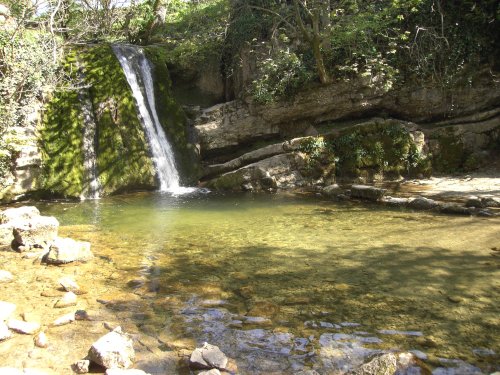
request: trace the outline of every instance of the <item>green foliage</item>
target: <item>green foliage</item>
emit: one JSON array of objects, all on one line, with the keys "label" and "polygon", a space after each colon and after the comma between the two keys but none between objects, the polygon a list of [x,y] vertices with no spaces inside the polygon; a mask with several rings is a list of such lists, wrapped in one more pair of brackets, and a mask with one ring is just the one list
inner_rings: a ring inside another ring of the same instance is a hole
[{"label": "green foliage", "polygon": [[313,74],[305,65],[300,57],[288,50],[280,50],[273,56],[259,62],[260,76],[252,82],[251,92],[255,100],[260,103],[268,103],[280,98],[287,98],[291,97],[303,87],[303,85],[310,81]]},{"label": "green foliage", "polygon": [[426,164],[422,161],[425,159],[418,151],[409,132],[403,126],[396,124],[374,124],[345,130],[339,137],[332,139],[332,145],[333,151],[338,161],[338,174],[343,175],[354,176],[358,175],[360,170],[365,169],[370,169],[379,172],[389,172],[395,174],[407,174],[411,171],[416,172],[419,166],[423,167]]},{"label": "green foliage", "polygon": [[167,56],[169,63],[186,70],[191,70],[198,66],[209,63],[218,63],[222,57],[225,34],[229,15],[227,0],[208,0],[201,2],[191,2],[177,1],[172,3],[164,27],[156,29],[156,35],[151,38],[156,42],[166,43],[169,52]]},{"label": "green foliage", "polygon": [[17,30],[5,28],[0,28],[0,185],[4,183],[4,178],[8,174],[11,163],[11,159],[15,153],[14,147],[19,141],[12,129],[17,126],[23,127],[26,123],[27,117],[33,109],[41,96],[53,87],[57,79],[57,62],[53,61],[52,48],[54,42],[49,34],[39,30],[27,30],[20,26]]},{"label": "green foliage", "polygon": [[433,166],[436,172],[451,173],[463,171],[466,162],[470,153],[465,150],[463,142],[461,138],[457,136],[451,131],[445,131],[436,138],[439,145],[439,151],[433,156]]}]

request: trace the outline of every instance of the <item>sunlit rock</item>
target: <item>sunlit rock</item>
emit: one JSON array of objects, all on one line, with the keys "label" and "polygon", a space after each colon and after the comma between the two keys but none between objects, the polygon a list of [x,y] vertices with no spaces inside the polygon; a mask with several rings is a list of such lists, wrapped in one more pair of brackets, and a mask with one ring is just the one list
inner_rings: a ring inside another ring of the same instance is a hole
[{"label": "sunlit rock", "polygon": [[21,246],[26,249],[35,248],[45,248],[51,245],[57,237],[59,223],[57,219],[53,217],[43,216],[37,216],[28,220],[16,221],[14,223],[14,227],[13,232],[16,245]]},{"label": "sunlit rock", "polygon": [[44,332],[39,332],[34,338],[34,345],[40,348],[47,348],[49,344],[48,338]]},{"label": "sunlit rock", "polygon": [[0,213],[0,224],[3,224],[15,221],[21,220],[26,221],[34,218],[40,216],[40,212],[36,207],[32,206],[25,206],[17,208],[10,208],[5,210]]},{"label": "sunlit rock", "polygon": [[189,364],[191,368],[198,369],[213,369],[211,368],[223,369],[228,365],[228,359],[224,353],[217,346],[206,343],[205,342],[201,348],[196,348],[192,353],[190,357]]},{"label": "sunlit rock", "polygon": [[434,200],[428,198],[422,197],[418,197],[414,199],[407,205],[411,208],[419,210],[429,210],[434,208],[438,206],[440,204]]},{"label": "sunlit rock", "polygon": [[66,314],[56,319],[52,324],[52,326],[60,326],[64,325],[69,324],[75,321],[75,314],[73,311],[72,313]]},{"label": "sunlit rock", "polygon": [[54,306],[54,307],[59,308],[63,308],[76,305],[77,301],[77,295],[72,292],[68,292],[64,294],[62,298],[57,301]]},{"label": "sunlit rock", "polygon": [[40,328],[41,327],[39,323],[33,322],[25,322],[20,320],[14,319],[12,319],[7,322],[7,326],[12,330],[19,333],[32,335],[36,333]]},{"label": "sunlit rock", "polygon": [[7,283],[12,282],[14,278],[11,272],[4,270],[0,270],[0,283]]},{"label": "sunlit rock", "polygon": [[89,372],[90,362],[90,360],[82,359],[84,360],[79,360],[77,361],[71,366],[73,371],[78,374],[85,374]]},{"label": "sunlit rock", "polygon": [[64,264],[77,261],[84,262],[91,260],[93,255],[90,249],[91,246],[89,242],[81,241],[77,241],[70,238],[65,238],[57,237],[51,246],[48,254],[46,258],[46,262],[52,264]]},{"label": "sunlit rock", "polygon": [[107,369],[105,373],[105,375],[150,375],[142,370],[136,369]]},{"label": "sunlit rock", "polygon": [[106,368],[116,368],[125,369],[131,366],[135,357],[135,353],[131,337],[127,334],[121,331],[121,327],[117,327],[115,330],[99,338],[91,347],[88,354],[88,358],[93,362],[98,364]]},{"label": "sunlit rock", "polygon": [[7,320],[16,309],[16,305],[8,302],[2,301],[0,301],[0,322]]},{"label": "sunlit rock", "polygon": [[80,288],[78,284],[72,279],[68,277],[63,277],[58,280],[59,283],[63,288],[65,290],[68,292],[72,292],[76,294],[79,294]]},{"label": "sunlit rock", "polygon": [[12,334],[8,327],[4,322],[0,322],[0,341],[3,341],[12,337]]}]

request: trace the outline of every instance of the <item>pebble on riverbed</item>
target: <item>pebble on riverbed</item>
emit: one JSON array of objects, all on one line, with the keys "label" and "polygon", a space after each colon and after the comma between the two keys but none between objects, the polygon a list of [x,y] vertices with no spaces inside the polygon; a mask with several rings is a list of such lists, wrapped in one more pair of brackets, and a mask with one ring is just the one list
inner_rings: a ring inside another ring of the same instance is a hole
[{"label": "pebble on riverbed", "polygon": [[0,342],[8,339],[12,337],[12,334],[8,327],[5,323],[1,322],[0,323]]},{"label": "pebble on riverbed", "polygon": [[28,335],[34,334],[41,328],[40,324],[35,322],[25,322],[20,320],[14,319],[12,319],[7,322],[7,325],[10,329],[19,333],[26,334],[30,334]]},{"label": "pebble on riverbed", "polygon": [[66,314],[56,319],[52,324],[52,326],[60,326],[65,325],[71,323],[75,321],[75,314],[74,312],[72,313]]},{"label": "pebble on riverbed", "polygon": [[62,298],[57,301],[54,306],[56,308],[63,308],[72,306],[76,305],[77,301],[77,295],[72,292],[68,292],[64,294]]},{"label": "pebble on riverbed", "polygon": [[5,321],[7,320],[16,309],[16,305],[8,302],[2,301],[0,301],[0,322]]},{"label": "pebble on riverbed", "polygon": [[34,345],[40,348],[47,348],[49,344],[48,338],[47,337],[44,332],[39,332],[34,338]]},{"label": "pebble on riverbed", "polygon": [[4,270],[0,270],[0,283],[8,283],[12,282],[14,278],[11,272]]}]

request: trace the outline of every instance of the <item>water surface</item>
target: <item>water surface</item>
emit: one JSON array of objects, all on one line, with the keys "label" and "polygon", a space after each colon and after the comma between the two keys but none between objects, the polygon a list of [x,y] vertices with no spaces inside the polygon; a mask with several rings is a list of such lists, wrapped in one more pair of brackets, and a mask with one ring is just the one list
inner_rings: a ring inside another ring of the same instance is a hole
[{"label": "water surface", "polygon": [[[47,203],[39,207],[44,214],[56,216],[60,221],[64,235],[90,241],[98,260],[94,272],[108,272],[111,276],[100,285],[106,307],[137,326],[139,331],[163,342],[190,339],[200,343],[207,341],[220,346],[238,365],[241,373],[290,373],[305,368],[313,368],[322,373],[345,372],[375,353],[389,349],[414,350],[437,373],[444,367],[462,366],[460,371],[492,371],[498,368],[500,345],[499,293],[500,289],[499,253],[491,249],[500,247],[500,220],[493,218],[459,217],[329,202],[320,198],[285,195],[229,195],[197,194],[177,197],[149,193],[115,197],[79,203]],[[105,289],[123,290],[121,295],[106,295]]]}]

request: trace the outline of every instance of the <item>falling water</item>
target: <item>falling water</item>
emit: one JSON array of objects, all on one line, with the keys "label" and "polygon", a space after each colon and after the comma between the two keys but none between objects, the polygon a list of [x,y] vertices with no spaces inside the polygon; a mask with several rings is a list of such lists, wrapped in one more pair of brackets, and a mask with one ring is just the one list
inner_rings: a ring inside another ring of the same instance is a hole
[{"label": "falling water", "polygon": [[180,187],[178,171],[177,171],[171,146],[168,141],[161,125],[156,111],[154,89],[151,71],[151,67],[141,48],[135,46],[125,45],[114,45],[113,50],[119,61],[122,67],[133,94],[146,135],[150,146],[153,162],[155,166],[160,184],[160,191],[167,191],[176,193],[182,192],[185,188]]}]

